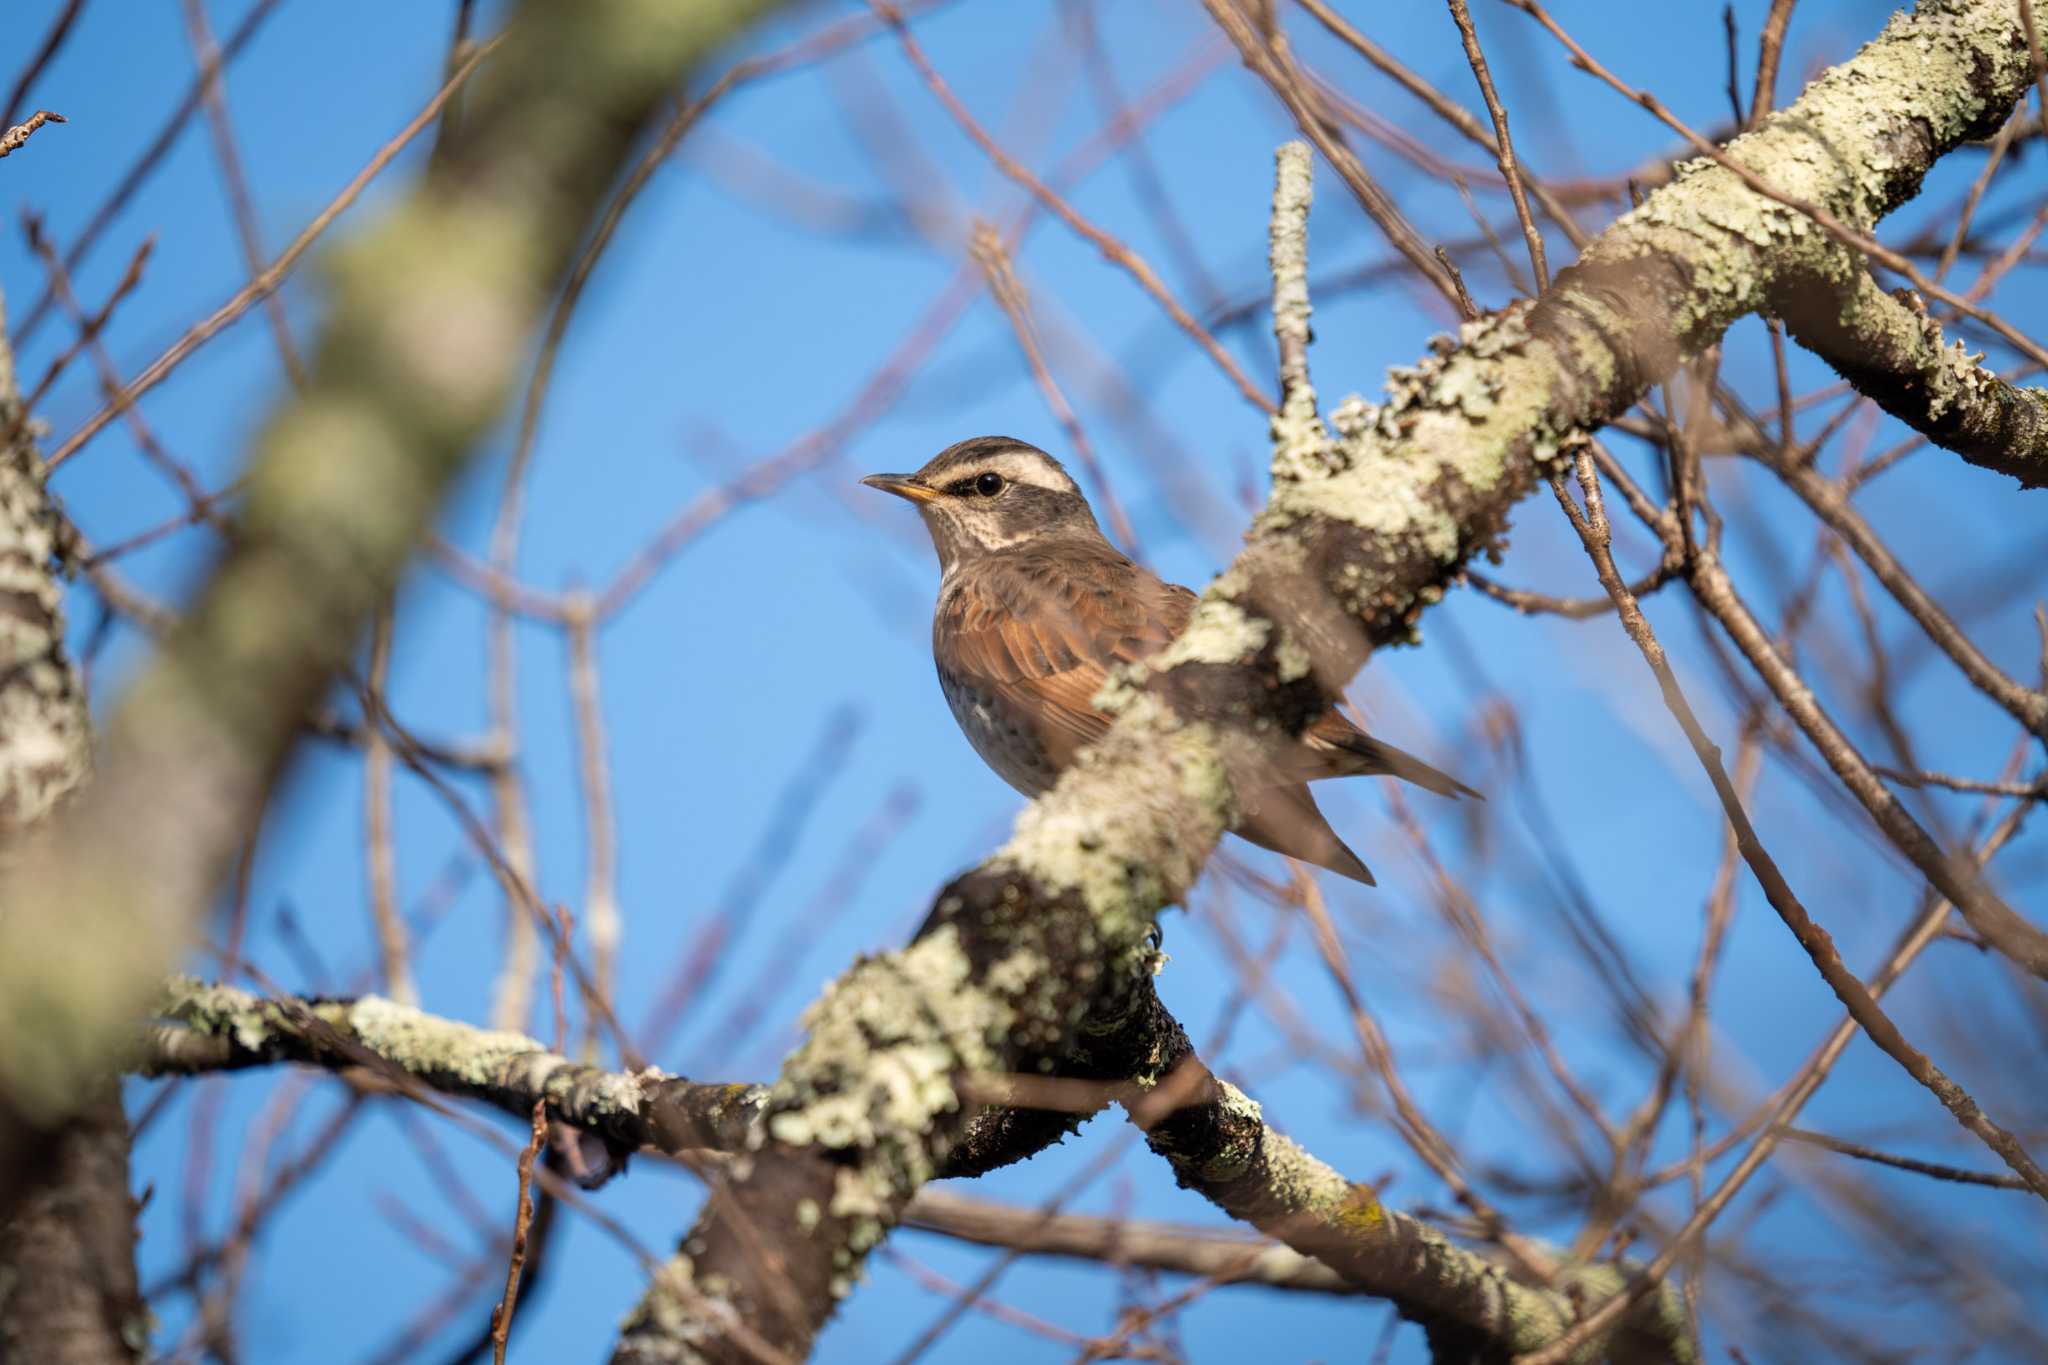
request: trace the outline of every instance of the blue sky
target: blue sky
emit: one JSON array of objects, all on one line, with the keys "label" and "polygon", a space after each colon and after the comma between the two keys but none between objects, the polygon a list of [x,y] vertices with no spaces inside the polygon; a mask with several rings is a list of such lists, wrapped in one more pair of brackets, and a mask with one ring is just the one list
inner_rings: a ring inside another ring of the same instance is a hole
[{"label": "blue sky", "polygon": [[[912,516],[854,483],[860,473],[913,467],[957,438],[1002,431],[1070,455],[995,306],[978,292],[890,404],[776,496],[735,509],[665,566],[600,638],[625,921],[620,1015],[640,1021],[713,915],[731,914],[729,958],[692,1001],[665,1067],[706,1079],[766,1079],[809,999],[856,954],[901,943],[942,881],[996,845],[1019,803],[959,739],[932,678],[926,630],[936,569]],[[961,270],[971,216],[1009,223],[1023,200],[961,136],[886,36],[835,62],[741,90],[662,172],[626,221],[575,319],[539,430],[518,577],[539,587],[602,586],[690,499],[839,418]],[[1423,622],[1423,646],[1376,657],[1353,691],[1374,730],[1493,793],[1484,807],[1410,801],[1591,1089],[1625,1109],[1648,1073],[1561,936],[1554,851],[1573,868],[1659,1002],[1680,1003],[1722,834],[1711,792],[1615,624],[1525,618],[1461,591]],[[1264,421],[1127,278],[1059,224],[1041,216],[1017,256],[1050,353],[1152,565],[1197,586],[1223,566],[1264,479]],[[514,1176],[500,1151],[427,1116],[376,1107],[280,1209],[251,1259],[238,1327],[247,1359],[310,1362],[373,1356],[451,1274],[388,1210],[402,1205],[467,1254],[506,1238]],[[227,82],[267,251],[279,249],[428,97],[438,76],[451,5],[284,0]],[[1425,1107],[1487,1168],[1550,1170],[1558,1149],[1501,1075],[1530,1061],[1473,1035],[1452,1006],[1477,986],[1431,903],[1429,875],[1371,783],[1322,791],[1333,821],[1381,875],[1379,891],[1325,883],[1361,981]],[[1071,187],[1076,207],[1131,242],[1194,307],[1260,300],[1272,148],[1291,133],[1269,94],[1227,57],[1143,138],[1201,266],[1162,233],[1121,162]],[[68,244],[182,94],[194,67],[177,8],[98,3],[29,99],[68,116],[0,168],[0,192]],[[252,881],[249,956],[288,988],[343,990],[372,963],[358,758],[308,745],[265,827]],[[1863,496],[1864,511],[2005,669],[2031,679],[2044,537],[2009,483],[1934,451],[1912,458]],[[103,299],[145,236],[157,242],[143,283],[107,335],[121,371],[132,375],[246,278],[203,124],[195,119],[76,274],[83,298]],[[1022,161],[1049,172],[1105,122],[1056,4],[965,0],[915,24],[950,85]],[[286,1078],[247,1076],[183,1086],[138,1146],[145,1283],[182,1263],[190,1227],[220,1235]],[[1868,967],[1914,907],[1915,881],[1793,765],[1768,761],[1752,807],[1772,849],[1853,966]],[[1316,1153],[1405,1206],[1447,1199],[1392,1133],[1381,1097],[1292,1056],[1274,1008],[1254,1005],[1211,1059]],[[1563,65],[1547,38],[1502,5],[1476,11],[1528,165],[1557,179],[1618,173],[1673,144],[1648,115]],[[402,901],[457,887],[418,955],[426,1007],[481,1023],[501,954],[501,900],[439,797],[401,773],[396,801]],[[1824,987],[1745,877],[1715,1007],[1721,1061],[1760,1096],[1821,1038],[1837,1014]],[[217,487],[287,386],[264,321],[253,313],[198,353],[141,406],[165,446]],[[393,707],[421,735],[473,737],[485,729],[485,609],[443,571],[422,563],[407,580],[397,622]],[[2040,1105],[1972,1037],[2028,1027],[2008,976],[1966,948],[1939,944],[1895,997],[1900,1021],[1995,1112],[2039,1126]],[[543,896],[579,907],[586,853],[562,638],[548,627],[519,628],[520,722]],[[1559,6],[1576,38],[1699,128],[1727,119],[1720,6]],[[1385,1308],[1232,1287],[1203,1296],[1181,1319],[1194,1360],[1359,1358]],[[523,1305],[514,1359],[593,1359],[644,1282],[624,1247],[571,1216],[545,1283]],[[1900,1342],[1946,1327],[1856,1277],[1860,1235],[1799,1179],[1755,1183],[1730,1216]],[[1410,286],[1319,291],[1313,365],[1326,407],[1416,357],[1453,319]],[[1859,1039],[1805,1117],[1811,1126],[1985,1167],[1927,1096]],[[1812,556],[1811,522],[1755,469],[1710,462],[1738,582],[1772,614]],[[1187,914],[1168,914],[1163,992],[1200,1040],[1238,979],[1210,925],[1225,918],[1254,949],[1276,931],[1275,912],[1212,877]],[[71,515],[101,545],[154,525],[184,506],[116,423],[53,479]],[[1902,690],[1927,767],[1990,777],[2011,745],[2010,725],[1924,653]],[[1095,7],[1126,98],[1147,90],[1216,41],[1196,5],[1123,0]],[[1854,1171],[1901,1209],[1976,1232],[1983,1261],[2016,1284],[2039,1247],[2013,1196]],[[882,1260],[818,1344],[823,1361],[893,1357],[946,1306],[905,1269]],[[1111,1330],[1119,1287],[1090,1267],[1026,1261],[1003,1276],[996,1295],[1081,1333]],[[1437,7],[1342,5],[1378,39],[1483,117],[1448,17]],[[1466,165],[1478,155],[1296,13],[1299,52],[1358,102]],[[1575,595],[1597,587],[1546,495],[1519,510],[1500,579]],[[685,1228],[700,1194],[690,1178],[646,1161],[592,1199],[658,1250]],[[1796,11],[1780,92],[1877,32],[1887,5],[1815,0]],[[1068,1207],[1219,1223],[1139,1149]],[[1386,252],[1328,167],[1319,167],[1311,278],[1332,280]],[[1733,753],[1733,713],[1691,611],[1671,592],[1649,607],[1715,737]],[[1349,1025],[1304,933],[1290,931],[1271,974],[1277,991],[1340,1053]],[[964,1192],[1035,1202],[1126,1136],[1109,1122]],[[1371,145],[1363,155],[1433,242],[1474,235],[1458,199]],[[1064,1360],[1072,1348],[969,1314],[930,1359]],[[133,582],[172,602],[200,580],[211,545],[188,531],[122,561]],[[502,431],[443,518],[448,538],[481,551],[505,467]],[[1726,375],[1759,409],[1776,402],[1759,325],[1730,333]],[[17,329],[44,275],[13,226],[0,238],[0,283]],[[330,1080],[306,1086],[272,1158],[312,1140],[346,1098]],[[75,364],[41,409],[58,440],[96,409],[97,383]],[[890,1246],[953,1280],[973,1278],[985,1254],[913,1233]],[[1888,231],[1896,236],[1959,196],[1982,157],[1959,154]],[[93,657],[102,709],[147,643],[117,624]],[[2047,867],[2038,833],[2003,856],[1999,884],[2025,907]],[[284,292],[297,336],[310,339],[320,316],[318,252]],[[801,5],[747,43],[765,52],[857,6]],[[1260,385],[1272,372],[1263,308],[1224,339]],[[486,1321],[495,1279],[414,1356],[436,1359]],[[1514,699],[1524,780],[1485,735],[1495,693]],[[335,230],[357,228],[422,168],[409,151]],[[60,315],[25,340],[18,367],[30,383],[71,336]],[[1710,1338],[1773,1358],[1753,1330],[1723,1337],[1719,1307],[1743,1282],[1708,1280]],[[1993,296],[2023,326],[2045,303],[2038,269]],[[1511,296],[1483,247],[1461,257],[1482,304]],[[408,1133],[434,1130],[480,1226]],[[1580,1211],[1521,1204],[1533,1232],[1569,1237]],[[1822,689],[1863,741],[1875,733],[1854,695]],[[182,1340],[192,1305],[169,1297],[158,1343]],[[1953,795],[1920,805],[1955,831],[1974,806]],[[918,194],[929,238],[890,207],[904,185]],[[59,6],[33,0],[9,27],[39,33]],[[1737,6],[1748,72],[1763,4]],[[72,629],[84,648],[98,610],[78,589]],[[1982,213],[2032,213],[2008,184]],[[723,1033],[737,1006],[761,1011],[747,1037]],[[1419,1331],[1401,1330],[1393,1359],[1423,1359]],[[1820,609],[1841,614],[1848,599],[1831,576]],[[1644,564],[1645,537],[1622,534],[1624,560]],[[248,6],[210,5],[224,35]],[[1795,352],[1797,384],[1829,377]],[[1880,601],[1887,640],[1911,627]],[[1685,1150],[1677,1116],[1658,1150]]]}]

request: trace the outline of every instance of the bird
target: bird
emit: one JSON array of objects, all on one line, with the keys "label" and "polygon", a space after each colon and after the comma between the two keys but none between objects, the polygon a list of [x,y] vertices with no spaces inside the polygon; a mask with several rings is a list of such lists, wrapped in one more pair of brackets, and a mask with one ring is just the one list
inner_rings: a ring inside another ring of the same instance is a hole
[{"label": "bird", "polygon": [[[1168,583],[1118,550],[1102,532],[1080,487],[1052,455],[1015,437],[983,436],[950,445],[913,474],[869,474],[861,483],[912,502],[922,515],[942,571],[933,620],[933,654],[941,689],[963,734],[991,770],[1029,799],[1049,789],[1081,749],[1107,731],[1111,720],[1090,702],[1117,666],[1141,661],[1166,646],[1187,627],[1198,597],[1187,588]],[[1240,792],[1237,834],[1255,844],[1373,886],[1371,870],[1333,831],[1309,792],[1308,781],[1385,773],[1451,798],[1480,793],[1426,763],[1361,731],[1332,706],[1269,766],[1273,780]]]}]

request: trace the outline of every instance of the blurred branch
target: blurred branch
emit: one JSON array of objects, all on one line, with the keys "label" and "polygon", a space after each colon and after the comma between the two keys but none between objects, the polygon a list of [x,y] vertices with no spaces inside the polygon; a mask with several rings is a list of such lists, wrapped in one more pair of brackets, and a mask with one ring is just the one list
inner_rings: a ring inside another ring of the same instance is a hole
[{"label": "blurred branch", "polygon": [[79,1078],[100,1072],[191,936],[228,862],[257,818],[303,722],[349,660],[365,622],[387,596],[442,496],[500,413],[549,295],[637,137],[685,69],[765,7],[766,0],[676,7],[661,0],[628,0],[597,15],[560,0],[529,0],[513,14],[498,59],[473,94],[464,134],[424,183],[332,261],[334,296],[306,390],[278,411],[255,446],[247,499],[228,550],[186,615],[111,715],[98,775],[16,877],[0,927],[0,1084],[21,1116],[7,1127],[58,1122],[82,1103]]},{"label": "blurred branch", "polygon": [[1789,1140],[1818,1147],[1844,1155],[1945,1181],[2002,1189],[2026,1191],[2031,1187],[2019,1176],[1982,1172],[1892,1154],[1811,1130],[1787,1127],[1780,1130],[1783,1137]]},{"label": "blurred branch", "polygon": [[[193,326],[52,451],[47,462],[52,469],[64,463],[193,354],[280,286],[299,260],[397,155],[436,118],[443,107],[480,67],[491,48],[481,48],[457,70],[405,127],[378,150],[357,175],[310,221],[279,255],[222,305]],[[76,245],[64,258],[67,269],[79,252]],[[23,331],[34,324],[33,314]]]},{"label": "blurred branch", "polygon": [[[0,1211],[0,1360],[42,1360],[57,1365],[121,1365],[138,1360],[147,1336],[147,1311],[138,1290],[134,1253],[135,1207],[129,1196],[129,1133],[117,1088],[98,1075],[78,1077],[79,1107],[71,1122],[45,1130],[23,1123],[4,1093],[0,1093],[0,1166],[28,1192],[9,1216]],[[0,604],[0,833],[0,882],[11,884],[19,872],[25,839],[58,811],[90,774],[91,725],[85,685],[66,647],[62,588],[55,573],[58,515],[47,493],[29,414],[22,402],[0,308]]]},{"label": "blurred branch", "polygon": [[1321,1262],[1274,1243],[1194,1225],[1159,1223],[1077,1214],[1044,1214],[1040,1210],[1011,1207],[930,1188],[921,1191],[905,1211],[904,1226],[940,1233],[969,1243],[1024,1252],[1133,1266],[1301,1292],[1357,1296],[1362,1290]]}]

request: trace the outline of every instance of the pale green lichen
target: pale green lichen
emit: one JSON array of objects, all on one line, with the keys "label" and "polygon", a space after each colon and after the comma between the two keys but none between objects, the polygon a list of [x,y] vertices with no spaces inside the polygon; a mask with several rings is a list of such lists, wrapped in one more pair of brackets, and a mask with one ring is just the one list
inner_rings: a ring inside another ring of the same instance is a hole
[{"label": "pale green lichen", "polygon": [[376,995],[360,997],[348,1011],[347,1025],[367,1048],[411,1071],[447,1073],[472,1086],[482,1087],[495,1081],[515,1060],[546,1051],[534,1040],[518,1033],[449,1026],[446,1021]]},{"label": "pale green lichen", "polygon": [[1272,630],[1268,621],[1248,615],[1241,607],[1212,591],[1199,601],[1186,629],[1148,662],[1154,672],[1163,673],[1184,663],[1231,665],[1244,663],[1264,647]]},{"label": "pale green lichen", "polygon": [[1183,725],[1164,701],[1145,693],[1128,702],[1116,728],[1062,776],[1052,793],[1024,808],[1009,840],[991,861],[1017,869],[1053,894],[1070,890],[1081,897],[1108,943],[1136,943],[1154,912],[1192,883],[1204,854],[1234,814],[1227,768],[1215,731],[1206,725]]},{"label": "pale green lichen", "polygon": [[[1221,1132],[1257,1135],[1263,1133],[1263,1113],[1259,1103],[1228,1082],[1219,1080],[1217,1103],[1224,1116],[1216,1126]],[[1260,1150],[1260,1143],[1254,1141],[1243,1144],[1224,1143],[1205,1160],[1199,1169],[1200,1179],[1211,1184],[1226,1184],[1241,1177]]]},{"label": "pale green lichen", "polygon": [[206,1033],[232,1038],[238,1046],[250,1051],[260,1051],[270,1036],[270,1023],[260,997],[231,987],[203,983],[189,976],[175,975],[166,980],[159,1012]]},{"label": "pale green lichen", "polygon": [[[995,1070],[994,1041],[1006,1035],[1016,1017],[1014,1005],[998,990],[976,981],[954,925],[944,923],[902,951],[859,964],[804,1015],[807,1036],[770,1092],[769,1136],[783,1143],[859,1150],[888,1149],[884,1169],[862,1169],[882,1182],[860,1194],[836,1189],[834,1201],[859,1197],[878,1209],[898,1182],[914,1183],[929,1176],[929,1159],[915,1142],[937,1116],[959,1106],[951,1076],[961,1070]],[[1007,980],[1017,977],[1025,963],[998,964]]]},{"label": "pale green lichen", "polygon": [[1293,140],[1276,149],[1276,177],[1269,232],[1274,331],[1280,354],[1281,403],[1269,421],[1276,466],[1283,461],[1315,462],[1325,457],[1331,442],[1320,418],[1306,362],[1312,308],[1307,281],[1307,223],[1313,196],[1312,159],[1308,144]]},{"label": "pale green lichen", "polygon": [[1280,534],[1307,516],[1344,521],[1377,535],[1407,537],[1431,557],[1449,564],[1458,555],[1462,529],[1435,486],[1447,474],[1476,491],[1492,490],[1505,477],[1516,446],[1539,432],[1562,379],[1547,348],[1530,348],[1525,307],[1462,326],[1458,347],[1439,346],[1415,366],[1390,369],[1385,403],[1375,406],[1353,398],[1340,409],[1338,458],[1307,462],[1277,451],[1274,495],[1254,526],[1256,535]]}]

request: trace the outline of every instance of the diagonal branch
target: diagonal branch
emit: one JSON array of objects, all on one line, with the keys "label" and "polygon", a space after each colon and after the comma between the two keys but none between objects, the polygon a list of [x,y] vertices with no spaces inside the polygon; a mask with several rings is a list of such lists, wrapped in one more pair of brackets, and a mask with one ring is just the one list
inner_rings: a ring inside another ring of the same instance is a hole
[{"label": "diagonal branch", "polygon": [[1959,342],[1949,346],[1920,298],[1906,290],[1888,294],[1858,265],[1846,285],[1811,279],[1782,290],[1774,305],[1793,335],[1883,410],[1974,465],[2014,477],[2026,489],[2048,488],[2048,388],[2017,386],[1999,377]]}]

